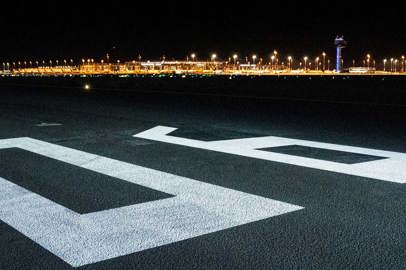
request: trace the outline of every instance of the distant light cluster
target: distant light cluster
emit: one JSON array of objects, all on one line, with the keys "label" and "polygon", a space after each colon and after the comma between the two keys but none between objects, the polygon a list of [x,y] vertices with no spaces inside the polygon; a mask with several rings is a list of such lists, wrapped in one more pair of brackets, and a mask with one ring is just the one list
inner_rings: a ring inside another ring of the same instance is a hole
[{"label": "distant light cluster", "polygon": [[[54,60],[2,62],[1,74],[5,75],[9,74],[14,75],[66,75],[129,74],[220,74],[242,75],[247,74],[251,75],[310,74],[319,74],[323,75],[334,74],[338,72],[334,67],[334,58],[330,57],[324,52],[315,57],[304,56],[299,58],[295,58],[291,55],[281,56],[275,49],[270,56],[264,57],[254,54],[249,56],[241,57],[237,54],[233,54],[226,59],[221,60],[217,53],[212,53],[205,59],[199,59],[198,54],[194,53],[189,54],[184,60],[169,60],[164,56],[160,59],[155,61],[149,60],[143,61],[140,55],[137,60],[127,61],[111,60],[109,55],[98,61],[94,59],[81,59],[81,61],[67,60]],[[402,74],[406,73],[406,64],[404,55],[397,57],[386,58],[378,61],[369,53],[360,60],[353,60],[349,62],[345,62],[341,59],[344,74]]]}]

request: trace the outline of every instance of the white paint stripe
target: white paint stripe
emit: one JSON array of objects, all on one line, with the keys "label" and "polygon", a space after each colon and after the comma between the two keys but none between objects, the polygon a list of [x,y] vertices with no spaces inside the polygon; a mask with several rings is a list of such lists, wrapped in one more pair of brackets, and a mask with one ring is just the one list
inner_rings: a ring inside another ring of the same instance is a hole
[{"label": "white paint stripe", "polygon": [[62,124],[58,123],[41,123],[34,126],[41,127],[51,127],[62,126]]},{"label": "white paint stripe", "polygon": [[[135,135],[134,137],[153,140],[168,143],[236,155],[283,163],[300,166],[364,177],[399,183],[406,183],[406,154],[402,153],[334,144],[323,143],[319,142],[270,136],[262,137],[208,142],[177,137],[168,135],[171,132],[175,131],[176,128],[158,126]],[[290,145],[298,145],[361,154],[377,156],[387,158],[385,159],[355,164],[347,164],[310,158],[296,156],[265,151],[258,149]]]},{"label": "white paint stripe", "polygon": [[64,147],[28,138],[0,140],[0,149],[16,147],[90,170],[174,195],[175,197],[81,215],[12,183],[0,177],[0,219],[73,266],[77,267],[187,239],[302,209],[302,207],[229,189],[139,166]]}]

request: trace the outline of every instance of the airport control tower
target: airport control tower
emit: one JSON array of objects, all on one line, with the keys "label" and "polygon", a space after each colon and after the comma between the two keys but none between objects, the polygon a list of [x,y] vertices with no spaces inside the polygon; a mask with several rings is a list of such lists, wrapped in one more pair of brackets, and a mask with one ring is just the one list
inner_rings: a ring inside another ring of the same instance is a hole
[{"label": "airport control tower", "polygon": [[336,72],[338,73],[342,72],[342,49],[346,47],[347,46],[347,42],[345,41],[343,36],[339,37],[338,35],[335,40],[335,44],[337,52],[336,61]]}]

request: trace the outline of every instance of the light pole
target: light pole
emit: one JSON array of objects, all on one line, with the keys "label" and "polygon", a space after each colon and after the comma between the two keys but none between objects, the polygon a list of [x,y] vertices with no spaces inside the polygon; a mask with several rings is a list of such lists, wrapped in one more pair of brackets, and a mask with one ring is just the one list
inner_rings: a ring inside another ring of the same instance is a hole
[{"label": "light pole", "polygon": [[287,58],[288,60],[289,70],[292,70],[292,56],[288,56]]},{"label": "light pole", "polygon": [[394,58],[391,58],[390,60],[391,64],[390,68],[391,67],[390,69],[392,73],[393,71],[393,66]]},{"label": "light pole", "polygon": [[214,68],[216,71],[217,67],[216,62],[217,54],[213,53],[211,56],[211,59],[214,65]]},{"label": "light pole", "polygon": [[316,57],[315,61],[316,67],[317,72],[318,71],[319,63],[319,57]]},{"label": "light pole", "polygon": [[255,62],[257,58],[257,55],[254,54],[252,57],[254,68],[255,70],[256,68],[256,63]]},{"label": "light pole", "polygon": [[278,61],[279,63],[278,58],[278,52],[279,51],[275,50],[273,52],[274,57],[275,55],[276,65],[278,65]]},{"label": "light pole", "polygon": [[272,69],[277,69],[278,67],[278,52],[277,50],[273,50],[271,58],[272,62]]},{"label": "light pole", "polygon": [[276,57],[277,56],[273,55],[271,57],[271,69],[274,70],[274,61]]},{"label": "light pole", "polygon": [[238,55],[236,54],[233,55],[234,71],[236,68],[236,62],[238,58]]},{"label": "light pole", "polygon": [[324,52],[322,53],[323,59],[323,73],[325,71],[326,67],[326,53]]},{"label": "light pole", "polygon": [[367,58],[366,62],[367,60],[367,65],[368,71],[370,67],[370,63],[371,55],[370,54],[367,54],[366,58]]},{"label": "light pole", "polygon": [[384,69],[383,69],[385,73],[386,71],[386,67],[387,59],[385,59],[383,61],[383,65]]},{"label": "light pole", "polygon": [[306,56],[302,59],[304,59],[304,70],[306,73],[307,69],[307,65],[308,57]]},{"label": "light pole", "polygon": [[191,55],[192,61],[195,61],[196,55],[197,54],[193,53]]},{"label": "light pole", "polygon": [[405,72],[405,56],[403,55],[401,56],[402,60],[402,72]]}]

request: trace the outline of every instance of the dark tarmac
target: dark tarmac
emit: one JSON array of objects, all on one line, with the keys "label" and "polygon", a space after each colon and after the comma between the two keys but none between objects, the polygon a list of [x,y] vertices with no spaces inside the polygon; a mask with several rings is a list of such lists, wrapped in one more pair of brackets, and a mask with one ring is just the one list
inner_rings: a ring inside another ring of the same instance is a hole
[{"label": "dark tarmac", "polygon": [[[27,137],[168,173],[302,207],[303,209],[115,258],[82,266],[76,269],[402,269],[406,268],[406,188],[404,184],[228,154],[133,137],[133,135],[157,126],[166,126],[179,128],[170,135],[197,140],[211,141],[268,136],[274,136],[406,153],[406,107],[393,105],[349,104],[329,102],[207,96],[85,91],[78,89],[30,89],[26,87],[0,87],[0,139]],[[78,213],[89,213],[169,198],[174,195],[122,181],[16,148],[0,149],[0,177]],[[73,269],[69,264],[0,219],[0,269]],[[350,164],[374,161],[383,157],[291,147],[271,151]],[[3,208],[0,213],[8,211]]]}]

